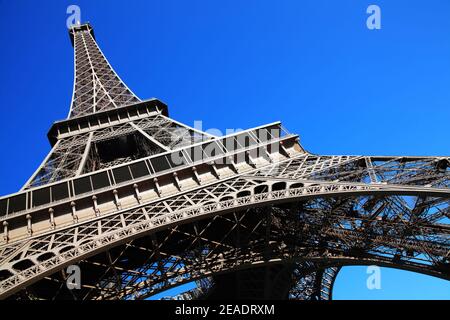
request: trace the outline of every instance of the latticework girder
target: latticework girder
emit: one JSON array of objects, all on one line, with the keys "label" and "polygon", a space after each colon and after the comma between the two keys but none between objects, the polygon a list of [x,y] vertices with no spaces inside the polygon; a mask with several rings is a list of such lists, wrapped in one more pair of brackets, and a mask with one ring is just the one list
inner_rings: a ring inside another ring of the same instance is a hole
[{"label": "latticework girder", "polygon": [[[150,262],[139,265],[135,276],[131,276],[135,270],[129,266],[123,276],[132,283],[119,288],[125,298],[148,296],[182,283],[240,268],[248,268],[259,263],[293,263],[297,261],[320,262],[322,269],[349,264],[381,264],[449,279],[450,234],[448,225],[450,192],[448,188],[435,188],[429,179],[426,186],[416,186],[422,171],[424,162],[435,163],[437,158],[421,159],[419,167],[408,166],[414,174],[404,175],[403,164],[397,168],[394,183],[330,182],[302,178],[287,178],[277,175],[260,177],[260,170],[159,201],[94,219],[88,222],[47,235],[27,240],[26,244],[2,257],[1,265],[13,275],[2,281],[2,287],[10,286],[14,288],[28,278],[34,281],[75,261],[90,261],[86,256],[98,257],[102,247],[134,248],[136,242],[149,253],[141,256]],[[263,216],[269,212],[273,224],[279,224],[268,233],[258,207],[265,208]],[[231,242],[224,241],[237,228],[241,230],[239,238],[248,241],[236,247],[236,235]],[[297,162],[309,167],[308,161],[300,161],[304,154],[295,159],[288,159],[286,163],[295,164],[292,170],[298,170]],[[450,174],[447,170],[434,177],[438,182]],[[22,271],[16,269],[28,260],[32,266]],[[255,217],[246,224],[241,223],[241,215]],[[273,245],[277,248],[267,257],[265,251]],[[109,295],[102,293],[101,298],[118,298],[117,294]],[[214,225],[219,225],[207,237],[205,232]],[[147,268],[152,268],[157,277],[149,277]],[[344,157],[341,166],[348,166],[348,157]],[[180,246],[180,241],[190,243],[190,247]],[[366,173],[362,170],[359,179],[364,181]],[[171,269],[163,272],[154,266]],[[385,159],[386,163],[392,164],[392,159]],[[324,157],[321,161],[328,162],[329,157]],[[132,259],[126,258],[128,266]],[[390,173],[395,170],[390,164]],[[180,235],[189,239],[183,241]],[[402,184],[397,184],[402,176]],[[106,282],[111,286],[111,278]],[[229,227],[222,221],[228,221]]]},{"label": "latticework girder", "polygon": [[71,117],[119,107],[140,101],[121,80],[112,68],[98,46],[94,38],[92,28],[88,25],[73,28],[71,31],[75,53],[75,71],[74,90],[70,114]]}]

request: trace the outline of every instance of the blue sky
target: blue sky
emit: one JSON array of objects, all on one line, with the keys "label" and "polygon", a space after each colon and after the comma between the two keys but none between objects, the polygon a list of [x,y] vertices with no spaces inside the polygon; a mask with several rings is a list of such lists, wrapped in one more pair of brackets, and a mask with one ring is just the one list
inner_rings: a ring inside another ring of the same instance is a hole
[{"label": "blue sky", "polygon": [[[305,148],[314,153],[327,154],[426,155],[449,155],[450,85],[450,4],[449,0],[404,0],[388,1],[330,0],[290,1],[237,0],[219,1],[201,0],[181,1],[77,1],[47,0],[44,4],[25,0],[10,1],[0,0],[0,120],[0,132],[3,155],[0,159],[0,195],[18,191],[49,151],[46,134],[52,122],[67,117],[73,85],[73,52],[65,25],[67,5],[74,4],[80,5],[82,20],[92,22],[99,44],[114,68],[131,89],[141,98],[157,97],[168,104],[171,117],[190,125],[201,119],[204,129],[248,128],[279,120],[292,132],[298,133]],[[368,290],[365,285],[367,276],[365,267],[344,268],[337,280],[334,295],[338,298],[388,299],[393,298],[450,298],[450,282],[396,270],[382,268],[382,290]],[[366,29],[366,8],[371,4],[379,4],[382,14],[382,30]]]}]

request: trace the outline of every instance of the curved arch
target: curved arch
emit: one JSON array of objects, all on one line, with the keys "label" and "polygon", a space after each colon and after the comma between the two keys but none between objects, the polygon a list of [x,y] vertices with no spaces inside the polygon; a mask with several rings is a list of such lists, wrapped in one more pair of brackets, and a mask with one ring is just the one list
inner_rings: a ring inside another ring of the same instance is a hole
[{"label": "curved arch", "polygon": [[285,190],[287,187],[287,183],[283,181],[279,182],[277,182],[273,184],[272,183],[271,189],[272,191],[276,191]]},{"label": "curved arch", "polygon": [[[357,184],[324,185],[303,187],[301,188],[267,192],[263,194],[253,195],[248,191],[246,192],[251,194],[236,199],[221,201],[217,200],[217,203],[202,206],[201,210],[197,207],[183,209],[164,216],[157,216],[153,219],[140,222],[120,229],[116,232],[103,235],[80,245],[81,241],[73,248],[36,266],[26,269],[26,276],[15,275],[2,281],[3,296],[12,294],[21,288],[57,271],[74,261],[85,259],[98,253],[132,240],[159,231],[171,228],[177,225],[191,224],[190,222],[223,215],[250,207],[255,208],[270,205],[279,205],[283,203],[297,204],[299,200],[306,201],[329,198],[334,199],[353,197],[364,197],[381,192],[385,196],[389,194],[409,194],[413,193],[421,194],[414,188],[405,187],[397,188]],[[360,241],[354,230],[331,230],[329,236],[339,238],[344,231],[347,235]],[[405,242],[393,245],[414,248],[414,243]],[[379,224],[388,224],[394,222],[380,220]],[[341,218],[350,219],[349,215],[345,214]],[[440,195],[446,192],[437,190]],[[433,251],[441,249],[434,246]],[[416,271],[424,271],[417,267]],[[439,275],[439,271],[432,274]]]},{"label": "curved arch", "polygon": [[254,194],[259,194],[264,193],[268,191],[269,187],[267,184],[259,184],[261,185],[257,185],[254,189]]},{"label": "curved arch", "polygon": [[241,198],[248,197],[251,195],[251,191],[247,190],[242,190],[244,191],[239,191],[236,195],[237,198]]},{"label": "curved arch", "polygon": [[[313,257],[306,259],[299,257],[292,257],[281,261],[277,258],[274,258],[269,261],[258,261],[229,268],[222,266],[219,270],[206,273],[198,273],[194,276],[181,279],[175,279],[183,275],[181,273],[173,274],[169,277],[165,279],[166,283],[164,286],[160,286],[156,283],[151,287],[144,281],[136,285],[145,292],[137,296],[134,291],[128,291],[122,292],[122,298],[128,298],[133,295],[133,299],[145,299],[162,292],[190,282],[209,278],[216,275],[220,275],[253,268],[257,265],[259,267],[277,265],[281,263],[304,262],[314,263],[314,267],[311,267],[308,274],[314,272],[319,268],[318,283],[319,287],[311,287],[316,291],[312,293],[316,297],[311,297],[312,300],[331,300],[333,286],[338,273],[341,268],[346,266],[367,265],[377,265],[381,267],[386,267],[428,275],[446,280],[450,280],[450,275],[445,275],[441,273],[432,272],[425,270],[420,266],[411,264],[403,265],[396,264],[378,257],[359,259],[352,257],[346,257],[342,256],[333,258]],[[331,269],[334,271],[330,279],[330,283],[324,296],[321,295],[324,283],[323,280],[325,271]],[[115,295],[105,299],[111,298],[116,299]],[[174,278],[173,282],[167,281]],[[230,261],[231,265],[235,261]]]}]

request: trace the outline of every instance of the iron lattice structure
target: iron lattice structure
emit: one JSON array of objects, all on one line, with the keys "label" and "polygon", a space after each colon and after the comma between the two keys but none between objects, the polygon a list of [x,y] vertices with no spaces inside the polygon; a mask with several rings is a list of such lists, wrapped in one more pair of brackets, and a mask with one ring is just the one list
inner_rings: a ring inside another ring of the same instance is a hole
[{"label": "iron lattice structure", "polygon": [[[381,265],[412,271],[450,280],[450,199],[450,157],[373,156],[326,156],[311,154],[301,146],[297,135],[289,133],[277,122],[221,137],[202,132],[171,119],[166,105],[157,99],[140,101],[115,73],[97,45],[92,27],[85,24],[71,28],[70,35],[75,52],[75,74],[73,98],[68,119],[54,123],[48,134],[52,149],[41,165],[19,192],[0,198],[0,217],[4,232],[0,242],[0,297],[16,299],[144,299],[184,283],[195,282],[197,287],[170,299],[254,298],[331,299],[333,283],[341,267],[349,265]],[[77,263],[82,269],[81,290],[68,290],[66,286],[66,266]]]}]

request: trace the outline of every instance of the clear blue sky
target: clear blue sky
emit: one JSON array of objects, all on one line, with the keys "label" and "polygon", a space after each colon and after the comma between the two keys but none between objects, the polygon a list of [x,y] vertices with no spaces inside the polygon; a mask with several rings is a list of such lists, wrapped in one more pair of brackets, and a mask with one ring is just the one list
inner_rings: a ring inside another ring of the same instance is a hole
[{"label": "clear blue sky", "polygon": [[[73,53],[65,25],[67,5],[74,4],[81,6],[81,19],[92,23],[99,44],[114,68],[133,91],[141,98],[157,97],[167,103],[171,117],[190,125],[196,120],[203,120],[203,129],[247,128],[279,120],[292,132],[300,134],[302,144],[311,152],[325,154],[442,155],[449,155],[450,85],[450,2],[446,0],[429,0],[363,1],[356,0],[264,1],[260,0],[192,1],[74,1],[50,0],[43,2],[18,0],[12,1],[0,0],[0,132],[3,155],[0,159],[0,195],[17,191],[37,167],[50,148],[45,135],[54,120],[65,118],[68,113],[73,83]],[[366,290],[366,267],[345,268],[336,280],[335,298],[450,298],[450,283],[428,277],[395,270],[382,269],[382,290]],[[370,3],[380,5],[382,12],[382,30],[371,31],[366,28],[366,9]]]}]

